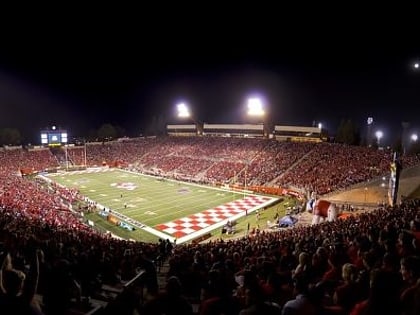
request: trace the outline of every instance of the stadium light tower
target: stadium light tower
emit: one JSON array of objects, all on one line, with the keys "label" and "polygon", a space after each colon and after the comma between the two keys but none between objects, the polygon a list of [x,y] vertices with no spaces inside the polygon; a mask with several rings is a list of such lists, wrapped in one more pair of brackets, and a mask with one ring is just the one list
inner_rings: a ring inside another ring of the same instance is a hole
[{"label": "stadium light tower", "polygon": [[268,137],[271,132],[270,128],[265,109],[264,110],[265,104],[264,106],[263,100],[264,98],[253,96],[255,97],[249,97],[247,101],[247,115],[254,123],[258,122],[263,124],[263,129],[264,137]]},{"label": "stadium light tower", "polygon": [[186,103],[182,102],[176,105],[177,110],[177,114],[178,118],[191,120],[194,124],[195,125],[197,134],[202,135],[203,133],[203,127],[202,125],[195,117],[191,112],[190,108]]},{"label": "stadium light tower", "polygon": [[377,139],[377,144],[379,148],[381,138],[383,137],[383,132],[381,130],[377,130],[375,134]]},{"label": "stadium light tower", "polygon": [[184,103],[180,103],[178,104],[177,105],[177,109],[178,117],[181,118],[191,118],[191,115],[189,107]]},{"label": "stadium light tower", "polygon": [[368,117],[367,120],[367,126],[366,143],[368,147],[371,147],[372,145],[372,127],[374,122],[373,117]]},{"label": "stadium light tower", "polygon": [[248,112],[247,112],[249,116],[258,117],[263,117],[265,114],[265,110],[264,112],[263,105],[261,99],[260,99],[256,97],[251,97],[250,99],[249,97],[247,104]]},{"label": "stadium light tower", "polygon": [[410,151],[413,152],[418,150],[418,144],[417,146],[418,137],[417,133],[412,133],[410,137],[410,141],[409,145],[410,147]]},{"label": "stadium light tower", "polygon": [[[247,103],[247,115],[251,117],[255,117],[259,118],[265,116],[265,112],[263,107],[263,103],[261,99],[257,97],[249,97]],[[246,163],[244,173],[245,171],[244,184],[244,199],[247,188],[248,183],[247,180],[247,174],[250,162],[247,159]],[[267,132],[266,129],[266,124],[263,118],[263,128],[264,136]]]}]

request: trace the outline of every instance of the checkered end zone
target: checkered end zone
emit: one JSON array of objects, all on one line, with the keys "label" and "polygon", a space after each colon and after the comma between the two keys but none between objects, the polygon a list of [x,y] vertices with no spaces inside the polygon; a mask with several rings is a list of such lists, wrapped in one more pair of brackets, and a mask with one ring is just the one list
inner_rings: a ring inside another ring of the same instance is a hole
[{"label": "checkered end zone", "polygon": [[155,226],[156,229],[162,231],[175,237],[180,238],[187,235],[226,219],[239,213],[248,211],[270,200],[272,198],[261,196],[248,196],[243,199],[238,200],[224,204],[215,208],[206,210],[202,212],[194,214],[193,215]]}]

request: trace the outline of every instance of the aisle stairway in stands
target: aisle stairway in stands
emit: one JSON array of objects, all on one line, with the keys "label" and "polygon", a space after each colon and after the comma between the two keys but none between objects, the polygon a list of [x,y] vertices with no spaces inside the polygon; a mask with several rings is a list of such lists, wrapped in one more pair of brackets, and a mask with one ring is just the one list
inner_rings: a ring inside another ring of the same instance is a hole
[{"label": "aisle stairway in stands", "polygon": [[169,271],[169,261],[167,260],[163,262],[158,266],[157,267],[157,276],[158,280],[159,290],[162,291],[165,289],[168,271]]},{"label": "aisle stairway in stands", "polygon": [[291,170],[308,156],[316,149],[313,149],[311,150],[305,154],[294,163],[286,170],[281,174],[269,182],[268,186],[272,186],[274,184],[280,179],[288,172]]},{"label": "aisle stairway in stands", "polygon": [[[156,266],[157,270],[157,276],[159,288],[160,293],[165,291],[170,265],[169,267],[169,260],[167,260]],[[187,297],[193,308],[193,312],[194,314],[198,314],[198,313],[200,302],[198,299],[190,298],[192,297]]]}]

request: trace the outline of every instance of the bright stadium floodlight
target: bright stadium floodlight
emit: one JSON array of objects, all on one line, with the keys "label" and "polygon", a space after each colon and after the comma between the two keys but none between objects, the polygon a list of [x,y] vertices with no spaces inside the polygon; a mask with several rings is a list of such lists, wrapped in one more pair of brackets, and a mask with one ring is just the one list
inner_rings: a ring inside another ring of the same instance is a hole
[{"label": "bright stadium floodlight", "polygon": [[180,103],[177,105],[178,117],[183,118],[187,118],[191,117],[190,111],[186,104],[184,103]]},{"label": "bright stadium floodlight", "polygon": [[377,142],[378,146],[379,146],[381,138],[383,137],[383,132],[379,130],[377,132],[376,130],[375,136],[376,134]]},{"label": "bright stadium floodlight", "polygon": [[265,113],[263,107],[261,100],[258,98],[249,98],[248,101],[247,105],[248,107],[248,115],[251,116],[258,116],[256,117],[264,116]]},{"label": "bright stadium floodlight", "polygon": [[411,140],[414,142],[416,142],[418,139],[418,135],[416,134],[412,134],[411,136]]}]

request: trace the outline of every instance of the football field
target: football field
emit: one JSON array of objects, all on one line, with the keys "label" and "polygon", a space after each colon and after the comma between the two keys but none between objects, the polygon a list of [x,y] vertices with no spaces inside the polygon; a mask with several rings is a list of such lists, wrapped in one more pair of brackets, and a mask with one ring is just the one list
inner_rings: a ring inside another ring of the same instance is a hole
[{"label": "football field", "polygon": [[[176,240],[180,243],[189,241],[224,225],[228,220],[233,221],[252,212],[270,205],[276,202],[278,198],[237,192],[171,180],[115,169],[93,169],[89,170],[50,174],[46,176],[51,180],[69,188],[77,188],[81,194],[98,204],[98,211],[105,210],[105,215],[110,214],[136,230],[128,231],[122,227],[118,226],[126,237],[137,240],[149,240],[148,234],[157,238]],[[102,225],[112,226],[104,216]]]}]

